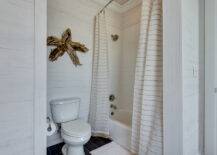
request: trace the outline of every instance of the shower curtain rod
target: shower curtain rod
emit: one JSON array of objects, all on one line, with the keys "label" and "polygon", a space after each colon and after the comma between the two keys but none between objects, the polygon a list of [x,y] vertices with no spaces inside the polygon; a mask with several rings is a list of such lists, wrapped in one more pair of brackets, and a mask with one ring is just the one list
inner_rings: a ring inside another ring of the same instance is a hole
[{"label": "shower curtain rod", "polygon": [[115,0],[111,0],[98,12],[101,13],[102,13],[105,8],[111,3]]}]

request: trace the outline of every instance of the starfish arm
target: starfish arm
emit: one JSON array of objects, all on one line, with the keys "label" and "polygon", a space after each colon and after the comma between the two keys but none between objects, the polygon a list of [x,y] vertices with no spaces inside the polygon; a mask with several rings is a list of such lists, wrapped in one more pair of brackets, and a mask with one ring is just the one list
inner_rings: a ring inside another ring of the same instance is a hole
[{"label": "starfish arm", "polygon": [[74,42],[70,41],[69,43],[70,47],[76,51],[83,52],[81,53],[86,53],[89,49],[84,45],[78,42]]},{"label": "starfish arm", "polygon": [[57,46],[61,44],[61,40],[56,37],[52,36],[49,36],[47,39],[47,45],[50,46]]},{"label": "starfish arm", "polygon": [[63,42],[67,42],[71,40],[71,30],[69,28],[63,32],[62,36],[62,40]]},{"label": "starfish arm", "polygon": [[78,57],[76,53],[76,51],[72,50],[68,50],[67,52],[70,58],[75,66],[81,65],[81,64]]},{"label": "starfish arm", "polygon": [[57,60],[59,56],[60,58],[64,53],[64,51],[59,50],[61,49],[56,48],[54,49],[52,49],[49,56],[49,60],[52,61],[52,62]]}]

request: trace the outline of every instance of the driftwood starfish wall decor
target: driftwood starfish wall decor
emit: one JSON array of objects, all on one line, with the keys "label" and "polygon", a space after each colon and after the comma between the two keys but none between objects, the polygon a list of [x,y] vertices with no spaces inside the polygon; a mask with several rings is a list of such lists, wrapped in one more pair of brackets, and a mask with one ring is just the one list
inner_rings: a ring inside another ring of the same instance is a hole
[{"label": "driftwood starfish wall decor", "polygon": [[47,45],[50,46],[54,46],[57,48],[52,49],[49,56],[49,60],[53,62],[54,61],[56,61],[59,57],[63,56],[65,52],[67,52],[72,61],[75,66],[80,65],[82,65],[81,64],[77,55],[76,51],[83,52],[81,53],[86,53],[88,50],[88,48],[84,45],[78,42],[73,42],[71,39],[71,30],[68,28],[67,30],[63,32],[62,37],[61,39],[58,38],[54,36],[49,36],[47,39]]}]

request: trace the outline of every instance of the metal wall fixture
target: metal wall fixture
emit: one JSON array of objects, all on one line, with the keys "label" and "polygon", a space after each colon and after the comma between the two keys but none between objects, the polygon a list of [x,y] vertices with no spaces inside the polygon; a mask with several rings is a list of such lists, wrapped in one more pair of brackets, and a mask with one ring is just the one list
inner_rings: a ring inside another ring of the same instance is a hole
[{"label": "metal wall fixture", "polygon": [[111,103],[110,108],[116,110],[117,108],[117,106],[113,104],[112,105]]},{"label": "metal wall fixture", "polygon": [[112,34],[111,37],[113,41],[117,41],[119,39],[119,35],[115,34]]},{"label": "metal wall fixture", "polygon": [[47,131],[50,132],[52,130],[51,125],[51,121],[50,117],[47,117],[47,123],[50,125],[47,127]]},{"label": "metal wall fixture", "polygon": [[[112,110],[110,114],[111,114],[112,117],[114,115],[114,111],[112,111],[117,109],[117,106],[114,104],[110,104],[110,106],[111,110]],[[115,100],[115,96],[116,95],[112,94],[110,95],[109,96],[109,101],[112,102]]]},{"label": "metal wall fixture", "polygon": [[113,94],[112,93],[109,97],[109,101],[112,102],[115,100],[115,95]]}]

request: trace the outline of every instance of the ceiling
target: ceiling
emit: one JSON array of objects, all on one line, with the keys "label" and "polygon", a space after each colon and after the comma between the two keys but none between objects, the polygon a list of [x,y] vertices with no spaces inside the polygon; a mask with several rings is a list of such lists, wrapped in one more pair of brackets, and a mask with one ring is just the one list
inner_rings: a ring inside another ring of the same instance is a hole
[{"label": "ceiling", "polygon": [[123,5],[129,1],[130,0],[114,0],[115,2],[121,5]]}]

